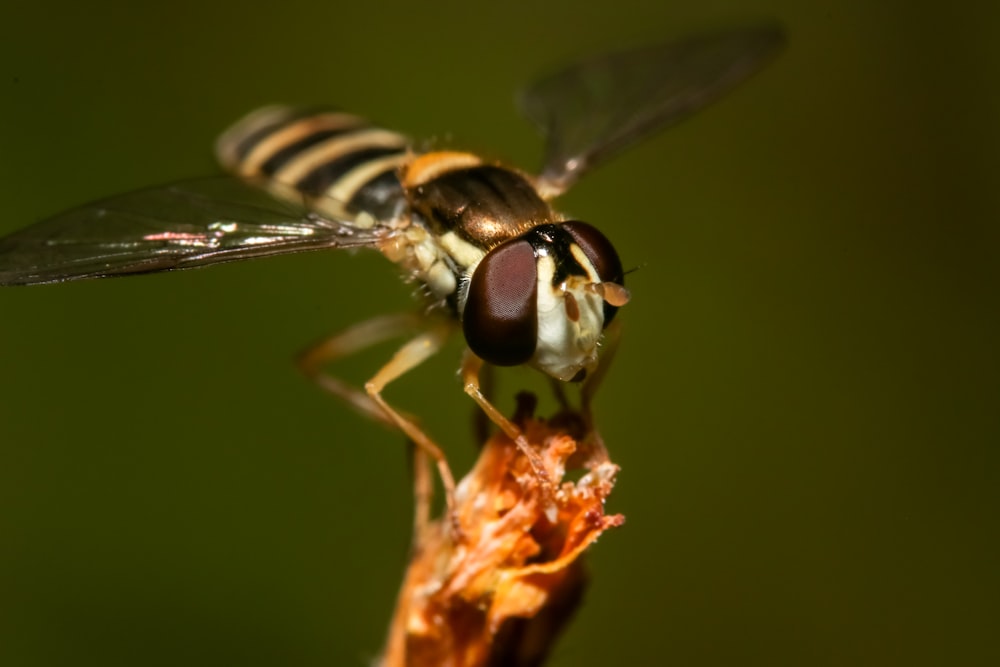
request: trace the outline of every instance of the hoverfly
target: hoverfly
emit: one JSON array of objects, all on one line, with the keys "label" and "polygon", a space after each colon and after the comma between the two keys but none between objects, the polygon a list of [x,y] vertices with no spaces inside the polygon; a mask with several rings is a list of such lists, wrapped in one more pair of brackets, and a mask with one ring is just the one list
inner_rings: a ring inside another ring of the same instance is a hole
[{"label": "hoverfly", "polygon": [[[773,24],[761,24],[602,56],[579,62],[527,86],[519,98],[522,111],[538,125],[547,142],[543,168],[537,177],[464,151],[419,151],[406,137],[339,110],[270,106],[247,115],[219,138],[215,153],[230,177],[186,182],[121,195],[63,213],[0,239],[0,285],[28,285],[190,268],[236,260],[329,248],[375,248],[421,285],[439,318],[383,317],[355,326],[304,353],[300,366],[313,379],[363,413],[398,427],[437,463],[450,505],[455,486],[442,450],[409,419],[381,398],[384,387],[437,351],[450,333],[460,326],[468,347],[461,366],[465,390],[492,420],[517,442],[540,476],[543,469],[514,424],[496,410],[480,387],[479,374],[484,363],[499,366],[529,365],[564,383],[598,375],[598,343],[618,308],[628,300],[622,264],[611,242],[593,225],[563,217],[549,204],[588,170],[636,142],[702,108],[758,70],[783,44],[782,30]],[[413,328],[419,332],[359,391],[320,371],[327,362]]]}]

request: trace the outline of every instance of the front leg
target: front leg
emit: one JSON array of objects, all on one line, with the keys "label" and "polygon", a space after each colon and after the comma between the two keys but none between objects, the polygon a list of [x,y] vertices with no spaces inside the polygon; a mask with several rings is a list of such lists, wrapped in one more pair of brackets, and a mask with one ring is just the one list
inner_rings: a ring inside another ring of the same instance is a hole
[{"label": "front leg", "polygon": [[590,452],[588,458],[591,464],[602,463],[610,460],[604,441],[596,426],[593,411],[593,399],[605,376],[618,350],[622,335],[621,320],[612,323],[606,331],[603,341],[603,348],[599,357],[597,368],[584,382],[581,391],[581,411],[584,418],[587,432],[586,440],[590,446]]},{"label": "front leg", "polygon": [[493,423],[497,425],[515,444],[528,461],[537,480],[542,493],[542,497],[550,501],[554,498],[554,489],[541,457],[529,444],[519,428],[502,414],[486,397],[480,387],[479,374],[485,362],[467,348],[464,352],[461,371],[464,391],[476,402]]}]

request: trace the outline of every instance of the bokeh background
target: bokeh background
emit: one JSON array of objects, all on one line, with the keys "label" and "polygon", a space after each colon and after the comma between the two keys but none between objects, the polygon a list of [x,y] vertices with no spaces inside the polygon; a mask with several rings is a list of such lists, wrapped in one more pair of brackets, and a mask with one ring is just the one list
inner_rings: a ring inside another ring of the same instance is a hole
[{"label": "bokeh background", "polygon": [[[760,16],[779,17],[787,26],[791,46],[773,66],[723,102],[586,177],[562,208],[605,229],[630,267],[634,301],[622,312],[626,337],[598,404],[601,428],[623,472],[609,508],[629,518],[589,554],[594,582],[574,624],[556,647],[551,665],[1000,665],[998,526],[1000,419],[997,306],[1000,193],[1000,11],[986,3],[728,1],[702,2],[379,3],[37,2],[6,0],[0,10],[0,233],[93,198],[151,184],[216,173],[209,148],[218,131],[246,111],[266,102],[337,103],[412,135],[479,150],[530,168],[539,162],[540,141],[512,109],[512,92],[536,73],[575,56]],[[333,253],[282,258],[170,275],[0,291],[0,665],[364,665],[379,651],[406,558],[411,512],[408,470],[401,438],[357,417],[298,377],[290,358],[303,344],[368,316],[411,307],[410,290],[380,256]],[[471,462],[470,403],[455,380],[458,344],[389,390],[390,399],[423,417],[460,470]],[[340,365],[342,375],[362,382],[391,351],[387,346]],[[503,404],[522,386],[539,386],[532,373],[512,371],[501,376]]]}]

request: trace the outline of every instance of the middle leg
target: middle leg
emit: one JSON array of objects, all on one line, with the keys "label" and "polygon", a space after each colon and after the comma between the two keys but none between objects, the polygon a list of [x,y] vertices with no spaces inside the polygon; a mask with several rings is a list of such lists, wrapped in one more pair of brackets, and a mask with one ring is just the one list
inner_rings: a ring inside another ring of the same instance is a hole
[{"label": "middle leg", "polygon": [[[446,506],[454,531],[458,531],[455,498],[456,484],[443,450],[426,435],[411,418],[396,410],[383,398],[382,393],[388,384],[414,368],[441,349],[451,331],[449,324],[437,324],[430,329],[403,345],[393,356],[365,385],[366,395],[377,405],[388,420],[405,434],[413,442],[423,455],[429,456],[435,463],[444,487]],[[418,514],[422,511],[426,512],[426,506],[422,508],[418,505]]]}]

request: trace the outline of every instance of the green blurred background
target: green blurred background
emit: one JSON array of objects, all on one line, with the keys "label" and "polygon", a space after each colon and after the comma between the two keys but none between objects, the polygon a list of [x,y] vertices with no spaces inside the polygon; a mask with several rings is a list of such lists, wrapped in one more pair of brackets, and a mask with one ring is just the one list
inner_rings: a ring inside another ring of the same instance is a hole
[{"label": "green blurred background", "polygon": [[[1000,421],[997,307],[1000,184],[1000,11],[987,3],[837,2],[417,2],[362,3],[5,2],[0,10],[0,180],[4,185],[2,233],[84,201],[137,187],[216,172],[209,149],[219,129],[263,102],[337,103],[417,137],[433,137],[533,167],[541,144],[511,106],[513,89],[566,58],[757,16],[779,17],[789,28],[790,48],[774,65],[727,100],[590,175],[563,201],[563,209],[603,227],[630,267],[634,300],[622,313],[627,335],[597,406],[603,432],[623,472],[609,507],[629,520],[592,549],[593,585],[577,619],[555,650],[552,665],[1000,665],[997,522]],[[332,254],[282,258],[163,276],[0,291],[0,665],[364,665],[380,648],[406,557],[411,513],[407,461],[399,436],[361,420],[297,376],[290,359],[306,342],[371,315],[409,308],[411,292],[381,256]],[[390,399],[423,417],[461,470],[471,461],[470,404],[455,380],[458,344],[389,391]],[[341,365],[343,375],[361,382],[391,350],[385,347]],[[501,376],[504,406],[521,386],[540,386],[532,373],[513,371]]]}]

